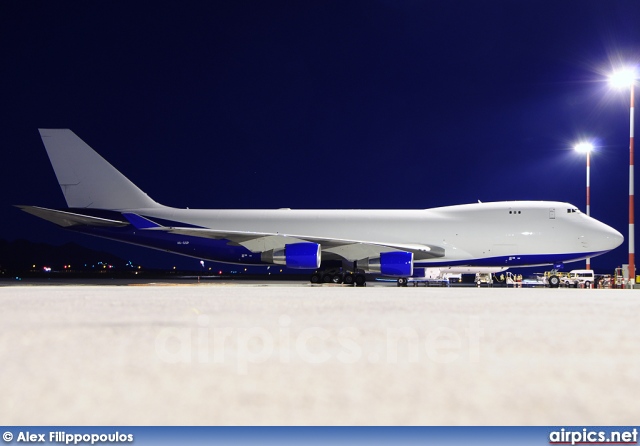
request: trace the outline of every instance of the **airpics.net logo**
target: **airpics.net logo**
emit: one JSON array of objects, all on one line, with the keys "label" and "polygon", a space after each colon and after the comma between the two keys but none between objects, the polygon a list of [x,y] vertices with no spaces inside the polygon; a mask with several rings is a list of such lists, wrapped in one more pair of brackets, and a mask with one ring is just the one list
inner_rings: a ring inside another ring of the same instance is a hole
[{"label": "airpics.net logo", "polygon": [[320,365],[333,361],[344,364],[352,364],[362,361],[372,364],[409,364],[429,361],[444,364],[460,361],[478,362],[480,358],[480,346],[484,331],[480,326],[480,319],[476,316],[469,316],[465,327],[456,329],[440,326],[428,330],[409,327],[382,327],[375,330],[375,334],[363,332],[356,327],[327,328],[318,326],[299,328],[294,328],[292,317],[281,315],[269,329],[262,327],[232,327],[216,326],[208,315],[200,315],[183,326],[163,327],[155,337],[155,353],[162,362],[173,363],[234,364],[238,374],[248,374],[251,365],[274,361],[285,363],[300,361],[310,364]]},{"label": "airpics.net logo", "polygon": [[636,428],[629,430],[615,430],[607,431],[584,428],[580,430],[574,430],[562,428],[558,431],[552,431],[549,435],[549,444],[554,445],[573,445],[594,444],[613,445],[611,444],[622,445],[633,445],[638,443],[638,433]]}]

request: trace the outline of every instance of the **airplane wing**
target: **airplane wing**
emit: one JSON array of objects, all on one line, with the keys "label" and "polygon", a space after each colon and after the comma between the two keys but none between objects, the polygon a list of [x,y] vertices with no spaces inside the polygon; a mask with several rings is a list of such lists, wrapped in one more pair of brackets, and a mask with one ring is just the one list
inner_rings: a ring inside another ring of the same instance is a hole
[{"label": "airplane wing", "polygon": [[44,219],[63,227],[81,226],[114,227],[124,227],[131,224],[139,230],[152,231],[160,231],[168,233],[204,238],[229,240],[230,243],[244,247],[253,252],[257,253],[283,248],[288,244],[304,242],[311,242],[320,244],[323,253],[343,258],[349,261],[356,261],[364,258],[376,256],[384,252],[403,251],[413,253],[415,261],[443,257],[445,253],[444,248],[438,246],[421,244],[403,244],[327,238],[313,236],[272,233],[220,230],[192,227],[176,227],[162,226],[151,220],[134,213],[122,213],[123,221],[34,206],[20,206],[16,206],[26,212]]},{"label": "airplane wing", "polygon": [[311,236],[273,233],[264,233],[237,231],[228,231],[203,228],[169,227],[157,226],[144,228],[145,230],[158,231],[189,236],[216,239],[225,239],[242,246],[253,252],[264,252],[269,250],[282,248],[287,244],[303,242],[312,242],[320,244],[323,253],[331,253],[350,261],[356,261],[368,257],[376,256],[383,252],[401,251],[412,252],[415,260],[423,260],[433,258],[443,257],[445,252],[442,247],[420,244],[404,244],[373,242],[362,240],[352,240],[334,239]]},{"label": "airplane wing", "polygon": [[88,226],[111,227],[123,227],[130,224],[127,222],[79,214],[75,213],[51,209],[35,206],[31,206],[18,205],[15,206],[26,212],[54,223],[60,226],[67,227],[83,225]]}]

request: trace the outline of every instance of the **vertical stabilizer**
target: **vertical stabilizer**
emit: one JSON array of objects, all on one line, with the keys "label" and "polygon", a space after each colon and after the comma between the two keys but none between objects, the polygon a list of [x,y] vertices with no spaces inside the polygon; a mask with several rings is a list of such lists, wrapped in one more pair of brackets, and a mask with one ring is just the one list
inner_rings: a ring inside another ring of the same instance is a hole
[{"label": "vertical stabilizer", "polygon": [[68,206],[72,208],[92,208],[117,210],[149,208],[162,206],[153,200],[103,158],[69,129],[38,129]]}]

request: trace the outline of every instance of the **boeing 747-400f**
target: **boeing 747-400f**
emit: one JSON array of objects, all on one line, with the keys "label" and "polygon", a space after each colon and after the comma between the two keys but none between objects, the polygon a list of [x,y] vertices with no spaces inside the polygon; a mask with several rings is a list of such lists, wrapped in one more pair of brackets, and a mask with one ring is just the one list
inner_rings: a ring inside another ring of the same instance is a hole
[{"label": "boeing 747-400f", "polygon": [[420,210],[294,210],[288,209],[234,210],[181,209],[164,206],[156,202],[124,176],[69,129],[41,129],[40,134],[68,206],[64,211],[33,206],[18,206],[23,210],[70,230],[211,261],[249,265],[282,265],[294,269],[309,270],[312,281],[322,281],[322,266],[339,260],[347,273],[341,273],[334,281],[364,285],[367,272],[398,278],[401,285],[412,275],[414,267],[443,267],[447,266],[504,268],[572,262],[602,254],[615,248],[623,242],[623,236],[616,230],[584,214],[571,204],[551,201],[523,201],[476,203]]}]

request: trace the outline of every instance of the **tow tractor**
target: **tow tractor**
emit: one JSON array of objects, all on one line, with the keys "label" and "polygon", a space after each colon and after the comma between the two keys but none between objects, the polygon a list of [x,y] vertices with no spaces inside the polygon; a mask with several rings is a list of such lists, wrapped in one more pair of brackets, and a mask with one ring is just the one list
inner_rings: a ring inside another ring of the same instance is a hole
[{"label": "tow tractor", "polygon": [[550,288],[557,288],[561,285],[561,280],[569,275],[567,273],[559,272],[556,268],[549,271],[545,271],[543,281],[545,285]]}]

